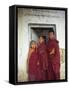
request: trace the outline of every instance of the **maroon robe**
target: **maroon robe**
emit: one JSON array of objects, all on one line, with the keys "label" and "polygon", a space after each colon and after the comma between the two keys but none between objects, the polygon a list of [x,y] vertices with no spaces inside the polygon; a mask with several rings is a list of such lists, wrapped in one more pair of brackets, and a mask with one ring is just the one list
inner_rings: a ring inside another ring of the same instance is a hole
[{"label": "maroon robe", "polygon": [[29,78],[30,81],[40,81],[41,79],[41,72],[40,65],[39,56],[37,50],[36,50],[33,52],[32,53],[29,58],[29,64],[28,68]]},{"label": "maroon robe", "polygon": [[41,66],[41,70],[42,74],[41,72],[42,80],[47,80],[47,75],[48,63],[47,54],[47,50],[46,43],[44,41],[42,44],[41,42],[38,46],[38,50],[40,59],[41,64],[40,62]]},{"label": "maroon robe", "polygon": [[[55,39],[51,40],[49,40],[47,45],[48,51],[48,77],[49,75],[48,80],[59,80],[60,78],[60,57],[59,48],[58,41]],[[50,52],[54,49],[55,50],[54,54],[50,54]]]}]

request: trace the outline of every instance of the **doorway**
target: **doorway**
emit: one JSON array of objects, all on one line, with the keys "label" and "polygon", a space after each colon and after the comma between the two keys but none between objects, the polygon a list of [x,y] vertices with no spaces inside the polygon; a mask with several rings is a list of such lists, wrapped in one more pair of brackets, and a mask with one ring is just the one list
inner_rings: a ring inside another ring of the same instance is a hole
[{"label": "doorway", "polygon": [[48,34],[49,30],[54,29],[52,28],[32,28],[31,35],[31,40],[38,41],[39,36],[45,36],[46,38],[46,44],[48,41]]},{"label": "doorway", "polygon": [[[46,36],[46,44],[48,40],[48,34],[49,30],[53,29],[55,33],[56,34],[56,25],[54,24],[29,24],[29,41],[34,40],[34,41],[38,41],[39,36],[44,35],[42,36]],[[55,36],[56,36],[56,35],[55,35]]]}]

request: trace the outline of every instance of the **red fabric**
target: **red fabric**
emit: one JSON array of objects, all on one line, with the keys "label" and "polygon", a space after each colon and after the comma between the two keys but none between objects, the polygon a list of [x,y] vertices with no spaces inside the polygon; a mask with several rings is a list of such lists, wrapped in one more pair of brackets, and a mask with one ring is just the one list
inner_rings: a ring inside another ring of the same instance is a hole
[{"label": "red fabric", "polygon": [[41,71],[42,73],[41,72],[42,80],[47,80],[47,73],[48,65],[47,52],[47,48],[45,43],[42,43],[38,45],[38,50],[40,59],[41,65]]},{"label": "red fabric", "polygon": [[28,66],[29,72],[29,80],[32,81],[36,81],[41,80],[41,72],[39,71],[41,71],[40,67],[39,56],[37,51],[35,49],[34,53],[33,51],[29,59],[29,68]]},{"label": "red fabric", "polygon": [[[58,41],[54,39],[55,40],[49,40],[47,45],[48,55],[48,77],[49,75],[48,79],[51,80],[59,80],[60,78],[60,57],[59,48]],[[50,54],[50,53],[54,47],[55,51],[55,53],[51,55]]]}]

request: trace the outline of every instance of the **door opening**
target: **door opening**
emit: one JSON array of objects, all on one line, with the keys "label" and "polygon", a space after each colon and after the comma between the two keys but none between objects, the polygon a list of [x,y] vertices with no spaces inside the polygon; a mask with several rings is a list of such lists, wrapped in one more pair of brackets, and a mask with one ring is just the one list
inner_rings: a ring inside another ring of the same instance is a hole
[{"label": "door opening", "polygon": [[46,44],[48,40],[48,34],[49,30],[53,29],[55,33],[55,37],[56,35],[56,25],[54,24],[29,24],[29,42],[32,40],[37,41],[39,37],[39,36],[44,35],[42,36],[46,36]]},{"label": "door opening", "polygon": [[46,36],[46,44],[48,40],[48,34],[49,30],[54,29],[52,28],[31,28],[31,40],[33,40],[37,41],[40,35],[41,36]]}]

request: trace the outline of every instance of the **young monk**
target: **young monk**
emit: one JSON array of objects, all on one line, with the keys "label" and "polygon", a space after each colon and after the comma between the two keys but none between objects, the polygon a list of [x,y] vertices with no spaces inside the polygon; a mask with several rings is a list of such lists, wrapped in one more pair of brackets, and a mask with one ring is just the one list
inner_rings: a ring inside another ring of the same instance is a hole
[{"label": "young monk", "polygon": [[39,55],[38,54],[36,42],[32,40],[30,43],[30,45],[28,57],[28,77],[29,81],[40,81],[41,80],[41,76],[40,69],[41,71],[40,66]]},{"label": "young monk", "polygon": [[51,80],[59,80],[60,78],[60,57],[59,48],[59,44],[57,40],[55,38],[55,32],[52,30],[50,30],[48,34],[49,38],[48,45],[47,43],[48,53],[48,77],[49,75],[48,79]]},{"label": "young monk", "polygon": [[41,70],[42,74],[41,72],[42,80],[47,80],[48,76],[47,78],[47,73],[48,65],[47,52],[46,41],[46,37],[45,36],[41,36],[39,37],[38,50],[40,59],[41,63],[40,62],[41,66]]}]

